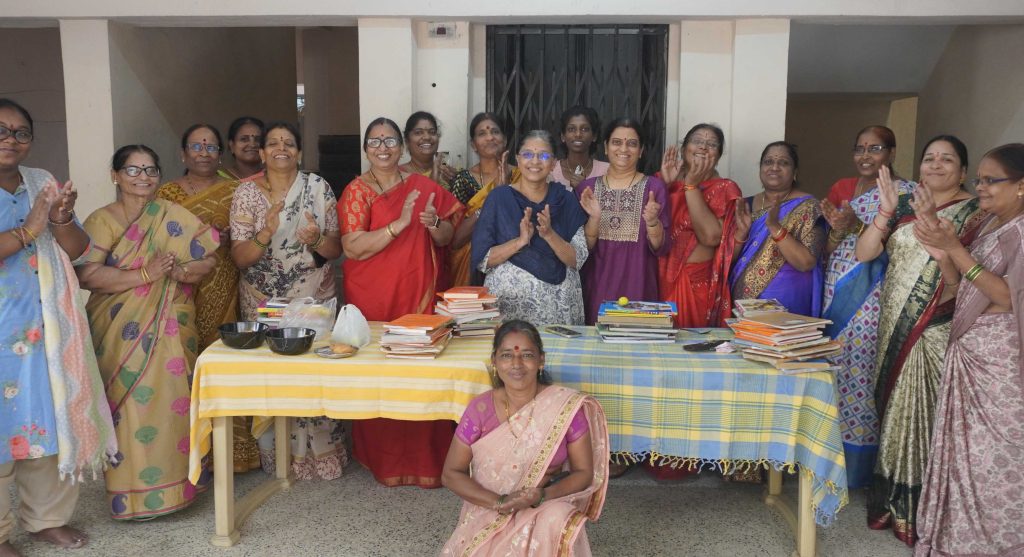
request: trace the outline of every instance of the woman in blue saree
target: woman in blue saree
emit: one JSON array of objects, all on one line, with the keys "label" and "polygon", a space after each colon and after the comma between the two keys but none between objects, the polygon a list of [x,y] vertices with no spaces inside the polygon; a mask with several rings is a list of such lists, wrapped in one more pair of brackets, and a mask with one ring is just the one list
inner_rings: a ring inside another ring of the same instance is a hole
[{"label": "woman in blue saree", "polygon": [[730,278],[733,299],[778,299],[790,312],[818,317],[821,313],[824,275],[821,263],[821,255],[826,236],[825,227],[817,199],[796,188],[796,174],[799,162],[796,146],[779,140],[766,146],[760,159],[760,178],[765,191],[743,200],[736,205],[735,261]]}]

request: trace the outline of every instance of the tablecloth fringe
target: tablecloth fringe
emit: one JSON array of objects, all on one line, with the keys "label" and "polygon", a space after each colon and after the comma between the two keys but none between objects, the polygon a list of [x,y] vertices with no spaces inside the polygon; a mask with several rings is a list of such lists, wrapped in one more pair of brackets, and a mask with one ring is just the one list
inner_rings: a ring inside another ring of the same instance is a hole
[{"label": "tablecloth fringe", "polygon": [[[848,491],[840,492],[832,480],[823,480],[807,467],[800,467],[795,463],[789,463],[768,459],[711,459],[665,455],[654,452],[633,453],[629,452],[616,452],[611,454],[611,461],[620,464],[636,464],[649,460],[653,465],[666,466],[674,469],[685,468],[690,471],[711,471],[726,475],[738,472],[748,473],[758,468],[768,467],[791,474],[798,472],[810,475],[815,488],[825,487],[829,492],[839,498],[838,510],[848,505]],[[816,503],[812,507],[815,514],[815,522],[823,526],[828,526],[835,518],[834,514],[826,513]]]}]

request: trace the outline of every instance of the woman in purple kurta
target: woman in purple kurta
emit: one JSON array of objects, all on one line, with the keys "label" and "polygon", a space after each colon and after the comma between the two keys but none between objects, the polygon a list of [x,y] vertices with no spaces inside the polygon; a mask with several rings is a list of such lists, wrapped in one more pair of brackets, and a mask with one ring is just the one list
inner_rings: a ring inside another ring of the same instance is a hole
[{"label": "woman in purple kurta", "polygon": [[665,232],[670,224],[665,183],[657,177],[644,175],[637,167],[644,148],[642,129],[637,122],[624,118],[613,121],[607,128],[605,149],[611,165],[606,175],[586,180],[575,190],[589,216],[585,229],[590,256],[582,271],[586,322],[592,325],[596,320],[601,302],[625,297],[634,300],[652,301],[658,298],[658,256],[668,253],[669,241]]}]

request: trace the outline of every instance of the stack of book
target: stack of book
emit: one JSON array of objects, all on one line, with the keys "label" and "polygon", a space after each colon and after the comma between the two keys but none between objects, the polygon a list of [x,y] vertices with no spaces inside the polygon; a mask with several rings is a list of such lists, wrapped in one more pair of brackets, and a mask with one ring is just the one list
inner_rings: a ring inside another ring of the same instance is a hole
[{"label": "stack of book", "polygon": [[471,286],[462,286],[453,288],[438,294],[440,298],[435,305],[435,310],[437,314],[449,317],[454,320],[454,335],[458,337],[484,337],[493,336],[496,329],[501,323],[501,317],[497,307],[497,298],[489,293],[487,287]]},{"label": "stack of book", "polygon": [[285,309],[291,301],[291,298],[283,297],[273,297],[257,308],[257,322],[266,324],[272,328],[278,328]]},{"label": "stack of book", "polygon": [[824,335],[822,329],[832,322],[826,319],[815,318],[786,312],[769,312],[728,320],[727,323],[734,332],[736,338],[731,342],[741,349],[744,358],[751,360],[769,363],[783,372],[797,372],[813,370],[826,370],[832,368],[831,364],[823,359],[841,352],[842,344]]},{"label": "stack of book", "polygon": [[733,314],[737,317],[744,317],[761,314],[787,311],[787,308],[781,304],[778,300],[774,299],[742,299],[734,300],[734,305]]},{"label": "stack of book", "polygon": [[596,328],[604,343],[674,343],[678,331],[673,326],[673,318],[677,312],[677,306],[671,302],[650,302],[634,301],[621,305],[617,302],[611,301],[602,303],[599,309]]},{"label": "stack of book", "polygon": [[452,335],[451,325],[453,321],[450,317],[441,315],[413,314],[407,314],[395,320],[383,324],[385,331],[380,338],[380,347],[386,358],[421,359],[434,359],[445,349]]}]

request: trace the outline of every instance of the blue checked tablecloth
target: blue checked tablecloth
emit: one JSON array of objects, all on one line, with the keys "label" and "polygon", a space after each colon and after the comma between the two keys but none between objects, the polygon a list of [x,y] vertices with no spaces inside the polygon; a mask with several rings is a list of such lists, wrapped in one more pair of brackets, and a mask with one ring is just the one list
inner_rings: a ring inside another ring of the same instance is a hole
[{"label": "blue checked tablecloth", "polygon": [[599,400],[607,415],[612,453],[633,460],[650,456],[656,463],[699,466],[727,472],[755,464],[766,464],[782,470],[799,466],[800,472],[813,475],[815,519],[820,525],[828,524],[849,499],[836,402],[837,397],[831,371],[786,375],[765,364],[744,360],[738,353],[690,352],[683,350],[683,344],[732,337],[729,330],[713,329],[708,335],[682,331],[676,344],[604,344],[592,328],[587,328],[583,337],[572,339],[543,334],[547,368],[556,382],[591,394]]}]

